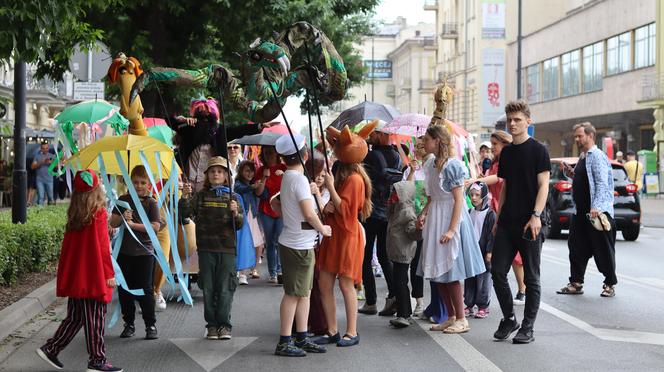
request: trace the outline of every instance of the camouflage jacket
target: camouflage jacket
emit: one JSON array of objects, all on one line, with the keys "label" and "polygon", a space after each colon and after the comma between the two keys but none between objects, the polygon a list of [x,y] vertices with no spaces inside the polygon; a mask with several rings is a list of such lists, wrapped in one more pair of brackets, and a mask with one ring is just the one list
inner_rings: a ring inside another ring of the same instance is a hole
[{"label": "camouflage jacket", "polygon": [[[232,213],[229,207],[230,193],[224,192],[221,196],[217,196],[215,190],[203,190],[196,193],[191,197],[181,199],[179,203],[179,213],[182,218],[190,217],[196,222],[196,242],[198,251],[206,251],[236,254],[236,234],[233,230],[232,219]],[[238,204],[238,212],[235,218],[235,229],[238,230],[242,227],[244,211],[243,212],[242,202],[238,200],[237,195],[233,193],[233,198]]]}]

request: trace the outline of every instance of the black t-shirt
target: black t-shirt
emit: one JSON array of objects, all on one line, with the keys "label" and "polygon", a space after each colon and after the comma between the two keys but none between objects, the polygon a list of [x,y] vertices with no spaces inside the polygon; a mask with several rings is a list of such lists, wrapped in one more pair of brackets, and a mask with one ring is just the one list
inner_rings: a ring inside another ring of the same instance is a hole
[{"label": "black t-shirt", "polygon": [[586,165],[586,158],[584,157],[579,160],[574,170],[572,195],[576,208],[576,215],[582,215],[588,213],[590,210],[591,205],[590,198],[590,188]]},{"label": "black t-shirt", "polygon": [[545,147],[534,139],[530,138],[523,143],[506,147],[501,151],[498,176],[505,180],[506,196],[499,218],[499,225],[504,227],[515,226],[524,226],[530,218],[534,209],[538,188],[537,175],[544,171],[550,171],[551,167],[549,155]]}]

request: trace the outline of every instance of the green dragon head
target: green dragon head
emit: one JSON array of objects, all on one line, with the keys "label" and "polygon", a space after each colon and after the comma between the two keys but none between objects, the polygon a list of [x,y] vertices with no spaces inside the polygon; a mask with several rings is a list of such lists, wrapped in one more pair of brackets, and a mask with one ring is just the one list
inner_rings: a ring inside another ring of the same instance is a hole
[{"label": "green dragon head", "polygon": [[264,67],[272,69],[281,70],[284,75],[288,74],[290,67],[290,60],[285,50],[280,46],[272,42],[260,39],[256,39],[250,46],[250,49],[247,53],[249,62],[254,66],[259,67]]}]

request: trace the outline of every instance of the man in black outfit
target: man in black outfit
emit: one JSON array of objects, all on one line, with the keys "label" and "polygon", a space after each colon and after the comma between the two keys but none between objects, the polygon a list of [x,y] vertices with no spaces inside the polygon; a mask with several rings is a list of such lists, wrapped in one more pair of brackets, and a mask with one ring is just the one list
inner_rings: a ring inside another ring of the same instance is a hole
[{"label": "man in black outfit", "polygon": [[[531,122],[529,106],[524,100],[509,102],[505,108],[507,119],[507,126],[513,137],[512,145],[502,149],[498,175],[504,182],[500,197],[500,212],[498,216],[492,261],[492,277],[497,298],[500,304],[503,316],[498,329],[494,334],[494,338],[502,340],[507,339],[513,332],[518,331],[512,342],[517,344],[534,342],[533,329],[540,302],[540,262],[543,237],[540,230],[542,225],[540,216],[545,206],[548,193],[550,173],[550,160],[546,147],[528,136],[527,129]],[[523,324],[520,326],[515,316],[511,291],[506,277],[517,251],[521,254],[525,273],[526,295]]]},{"label": "man in black outfit", "polygon": [[382,269],[388,288],[388,295],[384,309],[380,311],[379,315],[386,316],[393,316],[396,312],[396,299],[392,284],[392,264],[387,255],[386,247],[387,225],[387,201],[389,196],[391,184],[388,180],[388,170],[401,170],[401,162],[399,154],[393,146],[389,145],[389,135],[375,130],[369,138],[369,143],[373,146],[363,161],[372,183],[373,189],[372,197],[373,209],[371,216],[363,223],[366,235],[366,241],[362,275],[366,301],[364,305],[358,312],[372,315],[377,313],[377,297],[375,281],[371,263],[372,259],[374,242],[376,242],[378,260]]}]

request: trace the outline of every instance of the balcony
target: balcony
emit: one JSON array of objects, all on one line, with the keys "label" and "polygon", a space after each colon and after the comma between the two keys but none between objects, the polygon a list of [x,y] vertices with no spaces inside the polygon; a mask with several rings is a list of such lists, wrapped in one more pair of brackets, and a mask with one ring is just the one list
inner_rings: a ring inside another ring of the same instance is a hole
[{"label": "balcony", "polygon": [[419,86],[419,90],[422,91],[432,91],[435,89],[436,85],[436,81],[432,79],[420,79]]},{"label": "balcony", "polygon": [[438,1],[436,0],[425,0],[424,3],[423,9],[426,11],[434,11],[438,10]]},{"label": "balcony", "polygon": [[449,23],[443,23],[442,26],[442,31],[440,35],[441,39],[457,39],[458,37],[458,30],[459,26],[458,23],[451,23],[447,22]]},{"label": "balcony", "polygon": [[395,97],[395,85],[391,84],[388,84],[386,88],[386,96],[391,97]]},{"label": "balcony", "polygon": [[664,102],[664,74],[659,75],[655,74],[648,74],[643,76],[642,83],[642,95],[639,103],[657,102]]}]

